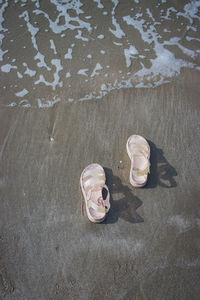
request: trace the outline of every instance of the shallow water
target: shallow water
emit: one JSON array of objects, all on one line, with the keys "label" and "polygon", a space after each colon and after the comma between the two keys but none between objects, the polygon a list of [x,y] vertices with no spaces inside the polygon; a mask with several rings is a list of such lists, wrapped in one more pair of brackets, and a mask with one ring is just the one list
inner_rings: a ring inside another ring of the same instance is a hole
[{"label": "shallow water", "polygon": [[0,0],[0,31],[1,104],[12,106],[23,106],[28,108],[32,106],[49,107],[60,101],[71,102],[92,99],[100,99],[112,90],[124,88],[152,88],[171,81],[176,76],[180,74],[183,68],[193,68],[199,70],[200,46],[200,16],[199,11],[200,1],[170,1],[164,0],[151,2],[138,0],[126,1],[113,0],[108,1],[98,0],[88,1],[80,0],[18,1]]}]

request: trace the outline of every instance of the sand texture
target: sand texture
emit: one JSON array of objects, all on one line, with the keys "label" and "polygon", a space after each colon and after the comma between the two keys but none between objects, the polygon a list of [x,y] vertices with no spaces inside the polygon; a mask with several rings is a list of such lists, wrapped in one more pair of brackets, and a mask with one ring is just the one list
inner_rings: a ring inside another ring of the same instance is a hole
[{"label": "sand texture", "polygon": [[[137,30],[124,22],[132,22],[130,18],[119,21],[119,16],[131,14],[128,1],[124,1],[124,6],[113,8],[115,1],[91,1],[91,8],[87,0],[84,8],[95,15],[90,24],[93,31],[83,23],[80,33],[77,28],[66,33],[68,46],[62,43],[61,36],[65,31],[54,25],[53,30],[46,33],[45,28],[49,28],[47,16],[33,10],[37,8],[48,12],[52,20],[56,20],[57,13],[52,3],[49,7],[46,1],[33,1],[28,4],[4,1],[2,27],[10,30],[3,30],[2,51],[10,50],[3,54],[1,64],[0,125],[0,299],[13,300],[164,300],[199,300],[200,290],[199,278],[200,270],[200,209],[199,205],[200,193],[200,82],[198,40],[191,40],[188,44],[182,40],[177,47],[168,45],[170,37],[163,35],[161,39],[153,35],[153,42],[143,34],[150,51],[142,70],[152,70],[150,77],[135,77],[135,72],[140,70],[138,60],[144,45]],[[88,164],[97,162],[104,167],[111,196],[111,208],[103,224],[93,224],[87,218],[79,183],[81,172]],[[126,139],[133,134],[140,134],[148,140],[151,148],[151,171],[147,185],[143,188],[133,188],[129,182],[130,161],[126,151]],[[175,6],[180,12],[177,22],[168,20],[167,11],[173,19],[176,14],[162,1],[166,17],[163,24],[172,30],[172,36],[186,37],[190,29],[190,36],[198,38],[198,11],[190,9],[191,13],[183,16],[183,8],[186,2],[175,1]],[[108,28],[116,29],[109,21],[118,22],[126,35],[112,40],[106,33],[113,34]],[[47,67],[37,67],[34,57],[37,53],[44,54]],[[102,2],[111,17],[102,21],[98,13]],[[172,50],[175,59],[169,64],[173,56],[167,52],[158,54],[163,48]],[[38,82],[41,74],[51,85]],[[151,4],[151,10],[155,18],[159,11]],[[139,15],[133,24],[139,26],[142,22]],[[126,89],[121,87],[122,79],[121,75],[125,76]],[[131,51],[131,56],[124,56],[124,48]],[[91,52],[94,60],[83,61]],[[102,29],[95,29],[95,23],[102,24]],[[88,42],[77,38],[81,35],[88,38]],[[159,76],[155,73],[159,57]],[[31,24],[40,27],[40,31],[32,29]],[[147,4],[144,0],[142,8],[143,13]],[[140,83],[147,88],[135,88]],[[123,47],[113,43],[124,42]],[[162,25],[156,32],[161,34]],[[12,38],[15,46],[9,44]],[[91,100],[80,101],[85,97]],[[127,35],[131,43],[126,42]],[[134,43],[139,55],[133,47]],[[183,32],[175,31],[182,28]],[[53,67],[48,71],[47,66]]]},{"label": "sand texture", "polygon": [[[5,108],[0,111],[1,129],[1,157],[0,161],[1,189],[1,295],[8,299],[198,299],[199,295],[199,213],[199,122],[200,116],[198,75],[194,72],[188,72],[169,85],[164,85],[156,89],[142,90],[127,89],[114,92],[100,101],[96,100],[73,104],[59,104],[50,109],[26,111],[20,108]],[[108,186],[111,192],[111,209],[106,221],[100,225],[90,223],[81,208],[82,198],[79,186],[79,177],[82,170],[86,165],[93,162],[99,162],[105,168]],[[128,182],[130,162],[125,148],[126,140],[133,133],[141,134],[149,140],[151,147],[151,172],[147,186],[141,189],[133,189]]]}]

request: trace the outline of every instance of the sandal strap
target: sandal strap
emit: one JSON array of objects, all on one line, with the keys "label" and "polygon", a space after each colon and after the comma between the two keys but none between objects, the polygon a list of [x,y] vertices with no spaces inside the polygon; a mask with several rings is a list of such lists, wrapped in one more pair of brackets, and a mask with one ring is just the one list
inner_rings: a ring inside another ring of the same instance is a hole
[{"label": "sandal strap", "polygon": [[139,176],[143,176],[148,174],[149,172],[150,174],[150,162],[148,158],[147,159],[147,154],[143,147],[138,144],[134,148],[132,152],[132,161],[134,156],[143,156],[147,161],[146,163],[146,167],[145,168],[141,170],[142,169],[135,168],[133,169],[133,173],[136,173],[133,175]]},{"label": "sandal strap", "polygon": [[98,177],[96,178],[100,177],[103,177],[105,180],[105,174],[103,170],[99,168],[95,168],[93,169],[89,169],[84,172],[83,179],[86,177],[90,176],[93,177]]},{"label": "sandal strap", "polygon": [[91,188],[105,184],[105,174],[103,169],[96,167],[98,168],[90,169],[86,170],[83,175],[83,185],[85,190],[87,191]]},{"label": "sandal strap", "polygon": [[106,213],[105,208],[105,207],[98,205],[93,201],[92,200],[88,200],[87,204],[88,206],[88,208],[92,208],[97,212],[102,213]]},{"label": "sandal strap", "polygon": [[92,190],[97,186],[90,187],[92,188],[87,192],[87,202],[88,208],[92,208],[96,211],[102,213],[106,213],[108,212],[110,208],[110,204],[109,200],[110,194],[108,188],[105,184],[99,186],[103,189],[104,188],[106,189],[108,193],[106,199],[104,201],[106,205],[105,206],[99,205],[98,205],[93,201],[91,199]]},{"label": "sandal strap", "polygon": [[142,154],[146,157],[148,156],[149,152],[149,146],[145,143],[133,143],[135,142],[129,144],[131,154],[133,155],[131,156],[136,155]]},{"label": "sandal strap", "polygon": [[136,168],[133,169],[133,173],[136,173],[133,175],[139,176],[143,176],[148,174],[149,172],[150,174],[150,163],[148,159],[147,162],[146,166],[143,170]]},{"label": "sandal strap", "polygon": [[94,177],[89,177],[88,179],[84,179],[83,177],[83,185],[86,190],[91,186],[91,188],[103,185],[105,182],[105,178],[104,174],[98,174],[98,176]]}]

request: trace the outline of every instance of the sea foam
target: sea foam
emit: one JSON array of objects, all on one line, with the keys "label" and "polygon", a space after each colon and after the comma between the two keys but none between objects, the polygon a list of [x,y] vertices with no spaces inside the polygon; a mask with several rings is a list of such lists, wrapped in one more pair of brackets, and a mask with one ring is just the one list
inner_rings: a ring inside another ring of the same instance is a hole
[{"label": "sea foam", "polygon": [[[173,6],[164,0],[158,1],[156,6],[143,4],[138,0],[127,2],[120,0],[112,0],[108,3],[100,0],[87,1],[75,0],[70,1],[62,0],[47,0],[48,5],[41,5],[39,0],[25,1],[14,0],[14,4],[18,9],[13,11],[9,1],[0,1],[0,63],[1,77],[7,84],[2,87],[1,94],[6,95],[7,91],[13,92],[12,103],[7,103],[10,107],[19,106],[30,107],[36,104],[40,108],[52,107],[56,102],[65,101],[72,102],[82,100],[100,99],[115,89],[130,88],[153,88],[171,81],[173,77],[179,75],[184,67],[199,70],[200,40],[200,18],[198,12],[200,5],[200,0],[185,3]],[[11,9],[18,26],[7,20],[7,16],[11,15]],[[40,97],[40,91],[45,87],[46,94],[53,96],[50,98]],[[77,81],[78,86],[82,88],[77,89]]]}]

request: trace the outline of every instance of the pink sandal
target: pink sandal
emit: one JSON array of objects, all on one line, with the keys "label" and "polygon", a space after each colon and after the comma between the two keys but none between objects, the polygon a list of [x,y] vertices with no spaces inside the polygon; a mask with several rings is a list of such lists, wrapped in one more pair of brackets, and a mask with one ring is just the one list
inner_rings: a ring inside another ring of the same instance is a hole
[{"label": "pink sandal", "polygon": [[[93,163],[87,166],[83,171],[80,178],[80,182],[83,195],[85,200],[87,216],[91,222],[98,223],[102,222],[105,219],[106,215],[110,208],[110,203],[109,201],[110,197],[108,188],[105,183],[106,179],[105,177],[105,173],[102,167],[98,164]],[[102,193],[105,188],[107,195],[105,200],[104,201]]]},{"label": "pink sandal", "polygon": [[146,139],[141,136],[137,135],[133,135],[128,138],[127,142],[126,147],[129,157],[131,160],[130,179],[130,183],[135,187],[143,187],[147,182],[148,177],[148,173],[150,173],[150,147]]}]

